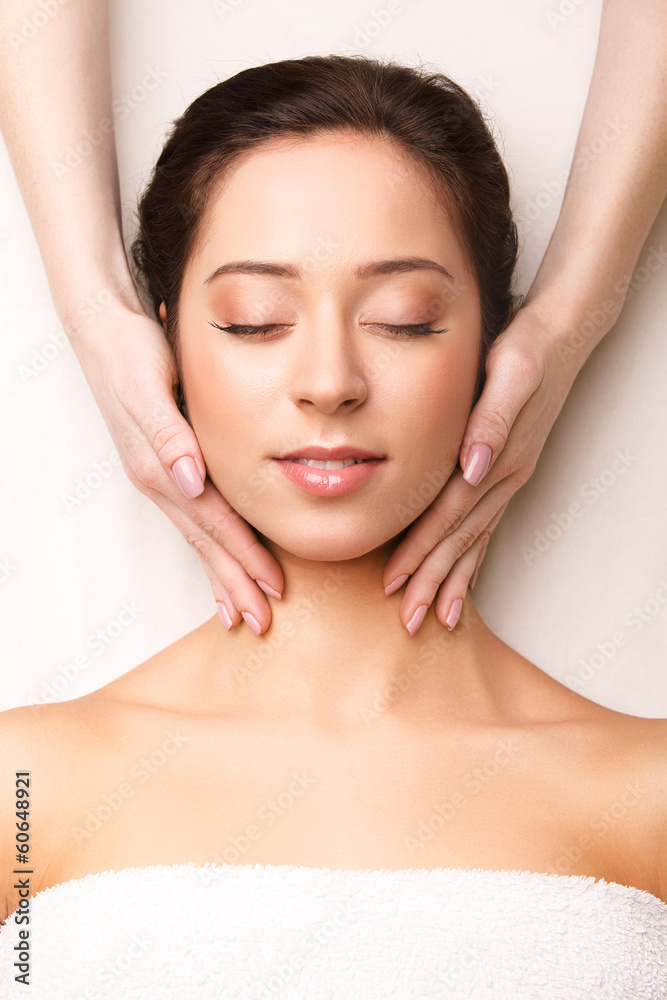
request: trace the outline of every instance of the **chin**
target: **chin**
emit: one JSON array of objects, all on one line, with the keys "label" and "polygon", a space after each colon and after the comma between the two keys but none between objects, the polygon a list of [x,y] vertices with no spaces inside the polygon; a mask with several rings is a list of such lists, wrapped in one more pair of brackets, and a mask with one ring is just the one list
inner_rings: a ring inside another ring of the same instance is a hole
[{"label": "chin", "polygon": [[361,523],[345,523],[345,519],[328,520],[326,525],[318,524],[315,517],[311,525],[305,524],[303,518],[286,523],[269,525],[258,519],[256,523],[246,518],[258,535],[260,542],[271,550],[278,548],[299,558],[310,561],[335,562],[358,558],[387,543],[391,538],[391,532],[382,532],[371,516],[366,516]]}]

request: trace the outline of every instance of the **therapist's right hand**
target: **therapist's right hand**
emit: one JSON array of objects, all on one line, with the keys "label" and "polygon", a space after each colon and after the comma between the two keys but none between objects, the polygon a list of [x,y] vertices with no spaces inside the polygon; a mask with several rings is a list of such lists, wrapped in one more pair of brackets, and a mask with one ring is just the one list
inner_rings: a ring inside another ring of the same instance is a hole
[{"label": "therapist's right hand", "polygon": [[231,507],[206,475],[206,466],[194,432],[178,408],[173,394],[178,382],[175,358],[161,326],[144,312],[137,312],[122,303],[109,305],[91,321],[77,327],[75,322],[66,324],[70,340],[113,439],[129,479],[141,493],[155,501],[197,552],[213,592],[223,624],[229,629],[244,620],[257,635],[263,633],[271,623],[271,610],[263,591],[279,599],[285,582],[279,564],[262,544],[246,521]]}]

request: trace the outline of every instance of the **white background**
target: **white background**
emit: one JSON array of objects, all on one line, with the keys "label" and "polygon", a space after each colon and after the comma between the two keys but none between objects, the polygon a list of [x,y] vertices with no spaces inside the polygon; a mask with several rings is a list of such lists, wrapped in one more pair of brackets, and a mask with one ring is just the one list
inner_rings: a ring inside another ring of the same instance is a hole
[{"label": "white background", "polygon": [[[0,420],[2,476],[0,503],[0,707],[73,698],[106,684],[211,617],[217,610],[197,557],[165,515],[131,485],[119,464],[113,465],[114,444],[54,312],[39,254],[4,146],[0,144],[0,300]],[[550,674],[604,705],[638,715],[667,717],[667,458],[665,454],[667,345],[665,265],[637,272],[635,289],[615,327],[586,362],[557,421],[530,482],[514,497],[493,536],[473,595],[484,620],[505,641]],[[307,55],[355,51],[433,65],[476,94],[491,117],[509,168],[521,238],[518,290],[527,290],[555,224],[562,198],[562,174],[569,166],[593,65],[601,10],[600,0],[421,0],[367,3],[248,0],[215,3],[208,0],[117,0],[111,7],[116,130],[126,243],[134,236],[133,210],[171,121],[208,86],[251,65]],[[661,211],[637,263],[654,263],[667,240],[667,213]],[[76,507],[65,502],[86,479],[94,485]],[[617,451],[627,456],[624,474],[611,471]],[[573,502],[581,513],[568,526],[566,513]],[[530,557],[540,533],[543,551]]]}]

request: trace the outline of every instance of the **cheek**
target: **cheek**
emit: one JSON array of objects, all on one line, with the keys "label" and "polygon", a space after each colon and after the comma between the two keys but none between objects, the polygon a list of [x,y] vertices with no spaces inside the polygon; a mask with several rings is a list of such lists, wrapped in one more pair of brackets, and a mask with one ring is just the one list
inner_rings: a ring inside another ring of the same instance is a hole
[{"label": "cheek", "polygon": [[414,459],[422,464],[449,464],[450,471],[456,463],[460,446],[472,405],[476,376],[477,353],[469,338],[466,344],[451,342],[446,349],[435,351],[420,364],[405,364],[401,367],[401,377],[394,387],[396,410],[400,415],[401,436],[409,435]]},{"label": "cheek", "polygon": [[202,450],[211,477],[215,482],[221,477],[225,479],[236,470],[241,471],[244,458],[248,460],[250,435],[262,426],[261,415],[262,397],[255,391],[256,385],[249,383],[244,364],[231,363],[215,339],[206,334],[198,339],[184,336],[181,343],[181,362],[182,378],[190,421]]}]

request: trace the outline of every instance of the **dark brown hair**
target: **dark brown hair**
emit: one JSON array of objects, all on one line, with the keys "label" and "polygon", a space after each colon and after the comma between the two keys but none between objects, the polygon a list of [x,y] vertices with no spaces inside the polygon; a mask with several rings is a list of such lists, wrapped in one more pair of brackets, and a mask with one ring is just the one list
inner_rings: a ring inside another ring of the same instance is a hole
[{"label": "dark brown hair", "polygon": [[282,136],[310,136],[325,132],[355,130],[362,134],[387,139],[427,170],[452,219],[474,271],[480,291],[482,325],[480,359],[474,403],[483,389],[487,349],[513,316],[517,304],[510,288],[517,255],[517,235],[510,208],[508,174],[478,104],[458,85],[445,75],[361,56],[328,55],[281,61],[249,68],[212,87],[194,100],[173,126],[138,206],[139,228],[130,251],[140,286],[143,282],[156,314],[163,299],[167,310],[167,336],[174,349],[180,374],[177,309],[184,272],[214,185],[235,159],[267,140]]}]

